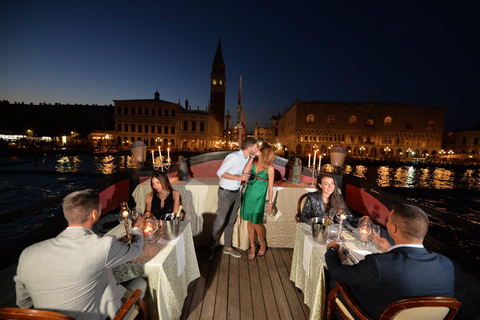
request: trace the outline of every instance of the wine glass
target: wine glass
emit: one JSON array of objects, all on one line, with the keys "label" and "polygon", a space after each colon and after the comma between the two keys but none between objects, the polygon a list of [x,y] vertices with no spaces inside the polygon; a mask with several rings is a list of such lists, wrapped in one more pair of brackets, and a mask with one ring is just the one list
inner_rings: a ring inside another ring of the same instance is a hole
[{"label": "wine glass", "polygon": [[129,210],[127,202],[121,202],[120,206],[119,219],[119,223],[124,222],[124,224],[126,232],[125,240],[127,241],[130,240],[129,227],[129,216],[131,215],[131,211]]},{"label": "wine glass", "polygon": [[339,223],[338,235],[337,236],[337,241],[342,241],[341,234],[342,230],[342,226],[343,222],[346,218],[346,216],[345,212],[343,208],[340,208],[336,213],[335,217],[336,217]]},{"label": "wine glass", "polygon": [[380,236],[380,229],[381,231],[380,225],[374,224],[372,230],[373,244],[372,246],[373,250],[375,253],[378,252],[376,241]]}]

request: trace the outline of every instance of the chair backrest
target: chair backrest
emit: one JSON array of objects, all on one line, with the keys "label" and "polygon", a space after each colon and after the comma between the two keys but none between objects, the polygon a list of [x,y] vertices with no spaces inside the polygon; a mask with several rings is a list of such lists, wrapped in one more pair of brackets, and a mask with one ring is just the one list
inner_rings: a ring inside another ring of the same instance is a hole
[{"label": "chair backrest", "polygon": [[[0,311],[0,320],[17,319],[54,320],[75,320],[74,318],[67,315],[51,311],[34,309],[12,308],[2,308]],[[142,292],[140,289],[136,289],[129,298],[122,306],[115,316],[113,320],[123,320],[137,304],[138,306],[138,314],[134,319],[139,319],[148,320],[148,313],[146,304],[140,298]]]},{"label": "chair backrest", "polygon": [[0,311],[0,319],[24,319],[47,320],[57,320],[61,319],[66,320],[75,320],[74,318],[67,315],[52,311],[43,310],[35,309],[11,308],[2,308]]},{"label": "chair backrest", "polygon": [[428,296],[426,297],[417,297],[399,300],[388,305],[380,317],[380,320],[386,320],[390,319],[401,320],[413,319],[436,320],[450,320],[454,318],[458,311],[462,303],[453,297],[438,297]]},{"label": "chair backrest", "polygon": [[303,206],[306,200],[308,193],[304,193],[299,199],[297,203],[297,215],[296,213],[295,218],[296,222],[300,222],[300,218],[302,211]]},{"label": "chair backrest", "polygon": [[137,309],[139,313],[140,314],[135,317],[135,319],[144,319],[144,320],[148,319],[148,313],[145,302],[143,302],[140,298],[142,291],[143,290],[137,289],[136,289],[129,298],[122,306],[113,319],[114,320],[121,320],[125,319],[125,318],[135,306],[137,303],[139,307],[138,309]]},{"label": "chair backrest", "polygon": [[[379,320],[408,320],[412,319],[433,320],[450,320],[454,318],[461,306],[461,302],[454,298],[450,297],[438,297],[429,296],[425,297],[416,297],[399,300],[388,305],[382,313]],[[348,288],[342,283],[335,282],[335,288],[329,294],[327,300],[327,320],[330,319],[332,313],[336,310],[343,319],[349,319],[372,320],[363,311],[358,304]],[[338,298],[338,294],[341,294],[348,307],[345,306],[342,301]]]}]

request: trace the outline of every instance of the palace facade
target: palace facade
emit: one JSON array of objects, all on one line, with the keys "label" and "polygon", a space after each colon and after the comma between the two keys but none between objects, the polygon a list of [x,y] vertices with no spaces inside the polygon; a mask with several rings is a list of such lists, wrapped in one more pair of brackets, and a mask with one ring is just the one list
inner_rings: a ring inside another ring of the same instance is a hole
[{"label": "palace facade", "polygon": [[442,138],[446,107],[442,106],[431,106],[409,105],[394,103],[381,103],[375,102],[372,95],[371,101],[363,102],[297,101],[278,118],[278,129],[277,142],[285,148],[299,156],[306,156],[318,149],[321,154],[328,155],[330,148],[336,145],[342,145],[347,151],[349,155],[375,158],[380,157],[404,158],[408,157],[417,158],[437,154],[441,150]]}]

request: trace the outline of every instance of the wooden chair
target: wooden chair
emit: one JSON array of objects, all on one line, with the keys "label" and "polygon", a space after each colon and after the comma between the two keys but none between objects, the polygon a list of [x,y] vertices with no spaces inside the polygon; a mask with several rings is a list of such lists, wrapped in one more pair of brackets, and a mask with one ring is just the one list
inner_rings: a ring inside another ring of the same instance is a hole
[{"label": "wooden chair", "polygon": [[[450,320],[454,318],[461,306],[461,302],[452,297],[424,296],[426,297],[416,297],[404,299],[391,303],[387,306],[380,316],[379,320],[403,320],[416,319],[439,320]],[[342,319],[356,319],[352,316],[352,312],[358,320],[372,320],[363,311],[360,307],[347,287],[343,284],[336,282],[335,287],[329,294],[327,300],[327,320],[331,317],[332,313],[336,310]],[[339,292],[342,295],[350,310],[350,312],[338,297]]]},{"label": "wooden chair", "polygon": [[307,197],[308,193],[304,193],[299,199],[297,203],[297,213],[295,216],[295,221],[297,222],[301,222],[300,217],[301,217],[302,209]]},{"label": "wooden chair", "polygon": [[[13,319],[17,319],[54,320],[76,320],[72,317],[58,312],[44,310],[34,309],[12,308],[2,308],[0,311],[0,320]],[[135,306],[137,303],[139,307],[137,316],[135,314],[135,319],[148,320],[148,313],[146,304],[140,298],[142,291],[137,288],[119,310],[113,320],[123,320]]]}]

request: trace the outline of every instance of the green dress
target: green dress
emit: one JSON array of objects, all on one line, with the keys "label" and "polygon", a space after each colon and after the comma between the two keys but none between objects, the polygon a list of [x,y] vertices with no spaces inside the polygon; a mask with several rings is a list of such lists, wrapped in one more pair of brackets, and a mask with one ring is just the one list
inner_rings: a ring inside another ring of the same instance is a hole
[{"label": "green dress", "polygon": [[268,168],[261,171],[256,174],[255,164],[253,164],[250,178],[243,196],[241,211],[241,216],[243,220],[249,221],[254,224],[259,224],[263,223],[266,196],[268,185]]}]

